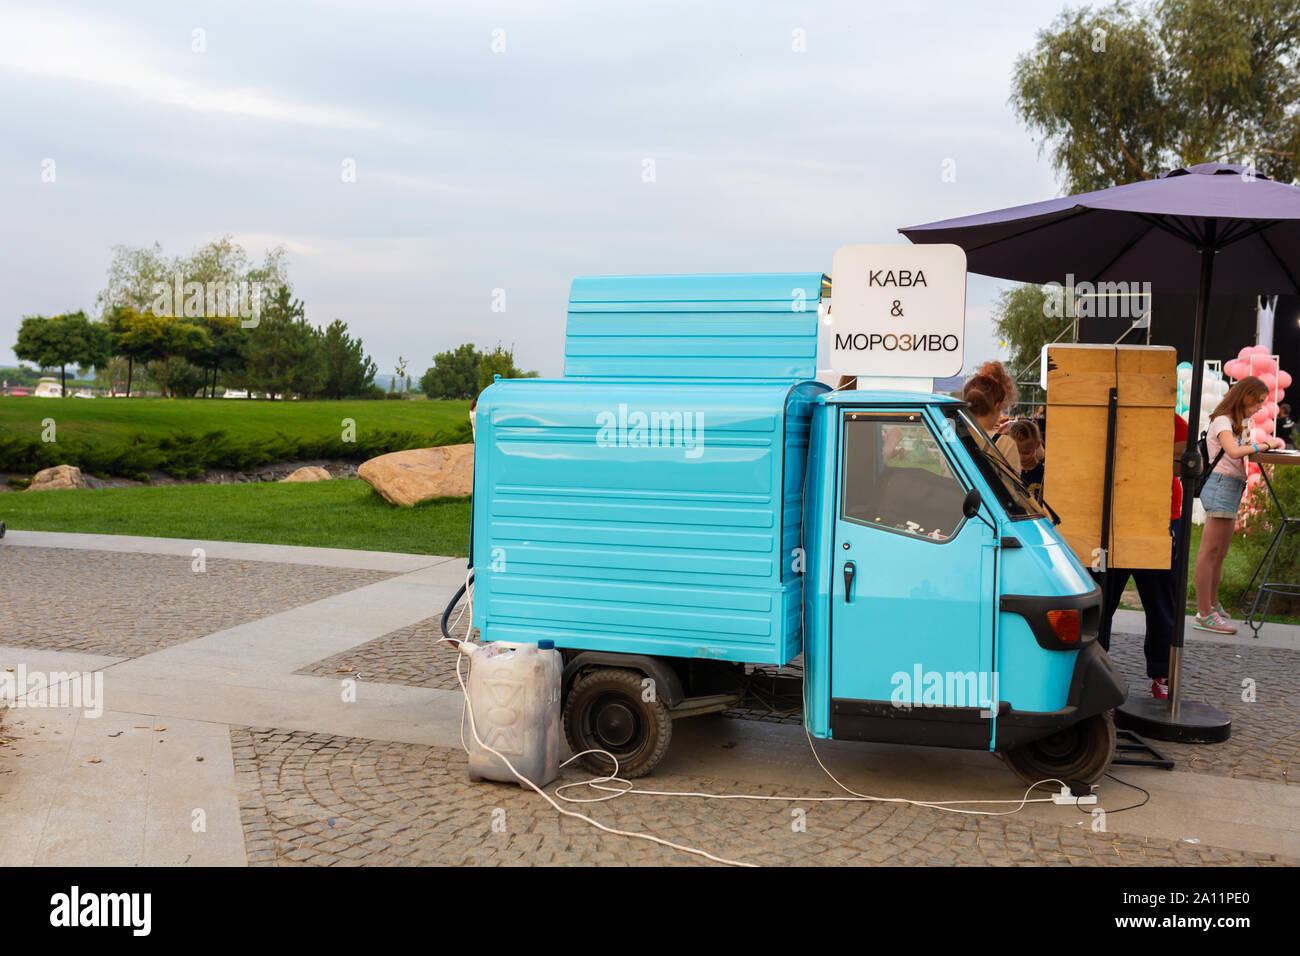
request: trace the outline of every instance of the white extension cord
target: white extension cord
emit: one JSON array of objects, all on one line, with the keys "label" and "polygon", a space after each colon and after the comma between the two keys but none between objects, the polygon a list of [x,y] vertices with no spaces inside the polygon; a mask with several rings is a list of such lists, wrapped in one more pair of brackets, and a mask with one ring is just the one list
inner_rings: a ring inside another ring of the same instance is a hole
[{"label": "white extension cord", "polygon": [[[989,799],[929,801],[861,794],[839,781],[824,764],[805,725],[805,733],[812,753],[819,766],[834,783],[851,796],[819,797],[777,795],[723,794],[688,791],[639,790],[630,781],[617,776],[618,759],[609,752],[597,749],[576,753],[559,766],[564,767],[588,753],[604,754],[614,765],[612,774],[555,787],[555,796],[566,802],[578,804],[604,802],[629,794],[648,796],[687,797],[720,800],[749,800],[818,803],[855,802],[901,803],[948,812],[974,815],[997,816],[1017,813],[1030,803],[1065,803],[1060,794],[1030,799],[1029,794],[1042,785],[1049,783],[1061,784],[1062,793],[1069,793],[1068,784],[1056,778],[1046,778],[1031,785],[1019,801]],[[582,820],[603,831],[616,835],[645,840],[727,865],[752,867],[756,864],[722,858],[703,850],[671,842],[652,834],[621,830],[606,825],[583,814],[561,807],[553,797],[521,774],[503,754],[487,745],[478,734],[461,669],[461,656],[471,656],[479,645],[465,639],[457,645],[459,651],[456,672],[463,696],[461,743],[468,754],[464,736],[464,716],[468,712],[470,729],[478,745],[501,760],[514,776],[544,798],[560,814]],[[581,786],[604,792],[603,796],[580,798],[567,796],[564,791]],[[466,574],[466,605],[451,626],[454,631],[472,604],[473,585]],[[996,811],[958,808],[965,804],[997,805],[1016,804],[1015,809]],[[1095,802],[1096,796],[1077,798],[1080,803]],[[626,786],[610,787],[611,782]],[[448,641],[444,636],[438,642]],[[806,702],[806,675],[804,689]]]}]

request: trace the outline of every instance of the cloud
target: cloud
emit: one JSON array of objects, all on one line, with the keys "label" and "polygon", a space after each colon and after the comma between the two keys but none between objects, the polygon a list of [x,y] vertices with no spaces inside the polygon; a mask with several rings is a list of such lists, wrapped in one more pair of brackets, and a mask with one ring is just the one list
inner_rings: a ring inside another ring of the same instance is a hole
[{"label": "cloud", "polygon": [[368,129],[377,125],[374,121],[345,110],[277,97],[248,86],[220,86],[188,79],[180,70],[169,71],[151,63],[160,58],[157,52],[135,35],[102,23],[33,11],[0,10],[0,68],[48,79],[76,81],[118,91],[150,102],[201,113],[234,115],[246,118],[333,128]]}]

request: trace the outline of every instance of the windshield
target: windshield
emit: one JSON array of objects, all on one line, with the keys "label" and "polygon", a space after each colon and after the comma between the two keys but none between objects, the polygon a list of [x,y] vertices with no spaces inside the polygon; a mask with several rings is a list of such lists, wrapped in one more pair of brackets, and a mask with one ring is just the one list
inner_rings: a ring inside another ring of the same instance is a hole
[{"label": "windshield", "polygon": [[1006,460],[983,430],[964,408],[954,407],[946,411],[952,423],[958,439],[964,445],[1009,517],[1014,520],[1026,518],[1050,518],[1046,505],[1037,500],[1021,481],[1019,474]]}]

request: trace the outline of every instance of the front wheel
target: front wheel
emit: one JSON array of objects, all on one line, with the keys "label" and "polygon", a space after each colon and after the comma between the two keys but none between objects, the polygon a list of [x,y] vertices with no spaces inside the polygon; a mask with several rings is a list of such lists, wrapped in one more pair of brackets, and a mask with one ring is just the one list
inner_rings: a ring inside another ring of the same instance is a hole
[{"label": "front wheel", "polygon": [[[567,741],[575,753],[591,750],[607,751],[618,759],[618,776],[628,779],[644,776],[652,771],[665,754],[671,737],[672,721],[666,705],[651,693],[651,700],[646,700],[643,674],[628,669],[602,668],[589,671],[578,678],[566,697],[563,720]],[[615,773],[612,764],[604,754],[588,753],[582,757],[583,764],[591,771],[604,774]]]},{"label": "front wheel", "polygon": [[1090,784],[1096,782],[1108,769],[1116,751],[1116,733],[1112,712],[1108,711],[1085,719],[1047,737],[1004,752],[1002,756],[1013,771],[1029,784],[1049,778],[1057,778],[1068,784],[1071,779],[1078,779]]}]

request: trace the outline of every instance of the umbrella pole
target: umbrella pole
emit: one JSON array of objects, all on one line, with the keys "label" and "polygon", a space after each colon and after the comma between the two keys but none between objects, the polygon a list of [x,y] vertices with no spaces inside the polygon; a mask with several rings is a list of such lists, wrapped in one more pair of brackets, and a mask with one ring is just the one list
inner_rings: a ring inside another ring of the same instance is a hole
[{"label": "umbrella pole", "polygon": [[1154,739],[1201,743],[1222,742],[1230,737],[1231,721],[1225,713],[1198,701],[1181,702],[1181,669],[1186,623],[1185,619],[1190,543],[1195,484],[1202,467],[1198,438],[1204,358],[1217,231],[1215,220],[1208,223],[1205,242],[1200,250],[1202,255],[1193,344],[1191,392],[1189,396],[1188,439],[1180,463],[1180,477],[1183,493],[1183,506],[1179,521],[1178,545],[1175,557],[1176,583],[1175,624],[1171,642],[1169,665],[1169,693],[1167,704],[1153,698],[1131,698],[1117,710],[1117,724]]},{"label": "umbrella pole", "polygon": [[1213,246],[1214,224],[1210,223],[1208,244],[1199,251],[1202,257],[1196,311],[1188,417],[1188,438],[1181,462],[1180,475],[1183,493],[1183,507],[1179,522],[1179,538],[1177,554],[1176,621],[1170,649],[1169,691],[1168,706],[1170,718],[1176,720],[1179,714],[1181,694],[1181,660],[1186,628],[1185,614],[1188,585],[1188,569],[1192,523],[1194,485],[1203,465],[1199,452],[1199,433],[1205,345],[1207,335],[1208,311],[1216,250]]}]

